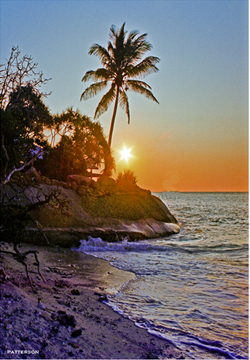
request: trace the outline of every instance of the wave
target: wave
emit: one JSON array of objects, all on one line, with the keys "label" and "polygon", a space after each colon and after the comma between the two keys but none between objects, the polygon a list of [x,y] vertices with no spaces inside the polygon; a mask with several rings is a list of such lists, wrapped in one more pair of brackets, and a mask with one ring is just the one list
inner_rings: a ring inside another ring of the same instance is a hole
[{"label": "wave", "polygon": [[231,252],[248,251],[248,244],[237,244],[229,243],[212,245],[214,244],[207,245],[204,241],[204,245],[200,242],[198,245],[194,239],[193,243],[192,245],[192,240],[187,243],[177,239],[166,240],[162,239],[159,243],[156,239],[149,241],[146,240],[135,242],[128,241],[126,238],[121,242],[113,243],[109,243],[103,240],[99,237],[95,238],[88,236],[87,240],[81,240],[79,248],[75,250],[86,253],[105,252],[115,251],[116,252],[140,252],[149,251],[168,252],[175,251],[191,253],[204,253],[208,252],[219,253]]},{"label": "wave", "polygon": [[151,321],[147,320],[143,318],[134,318],[133,316],[125,315],[123,311],[116,304],[109,301],[105,303],[119,314],[128,318],[134,322],[136,326],[147,330],[148,333],[153,335],[159,338],[166,340],[172,344],[176,347],[186,351],[187,349],[189,354],[193,359],[192,352],[197,356],[197,350],[194,350],[194,347],[202,350],[203,356],[210,353],[215,354],[221,355],[228,359],[243,359],[245,358],[237,353],[237,348],[236,351],[227,349],[220,341],[206,339],[199,337],[193,335],[179,329],[178,330],[171,327],[156,325]]},{"label": "wave", "polygon": [[119,252],[138,251],[148,251],[159,250],[159,247],[156,247],[149,243],[143,241],[133,242],[128,241],[126,238],[121,242],[114,243],[110,243],[103,241],[100,237],[96,238],[94,238],[90,236],[88,236],[87,240],[82,240],[80,241],[80,245],[78,249],[73,249],[84,253],[89,252],[93,253],[94,252],[102,252],[115,251]]},{"label": "wave", "polygon": [[[182,344],[188,346],[188,348],[197,347],[204,350],[209,352],[210,353],[219,354],[223,356],[227,359],[243,359],[243,357],[239,356],[234,353],[223,347],[221,343],[217,341],[212,341],[206,340],[187,334],[186,333],[187,340],[182,339],[181,341],[176,341],[173,337],[169,337],[156,330],[150,329],[148,329],[148,333],[149,333],[161,338],[166,339],[176,346],[182,348]],[[184,334],[183,332],[182,337]]]}]

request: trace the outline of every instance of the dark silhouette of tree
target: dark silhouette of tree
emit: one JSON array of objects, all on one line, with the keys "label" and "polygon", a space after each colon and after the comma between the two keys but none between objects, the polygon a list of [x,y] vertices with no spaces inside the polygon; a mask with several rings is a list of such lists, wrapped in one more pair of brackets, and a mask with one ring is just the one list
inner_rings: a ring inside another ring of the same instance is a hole
[{"label": "dark silhouette of tree", "polygon": [[9,181],[13,173],[21,170],[26,166],[30,165],[37,156],[39,150],[46,145],[46,140],[44,137],[43,132],[44,126],[47,126],[52,120],[49,110],[43,102],[40,94],[35,92],[30,84],[25,86],[18,87],[9,95],[8,106],[4,109],[0,108],[1,114],[1,138],[0,159],[1,183],[5,183]]},{"label": "dark silhouette of tree", "polygon": [[136,186],[137,181],[136,177],[132,171],[128,170],[127,170],[122,173],[120,172],[117,177],[116,182],[117,185],[122,187],[128,190],[131,190],[135,188]]},{"label": "dark silhouette of tree", "polygon": [[39,94],[43,97],[47,97],[49,94],[40,91],[41,85],[45,85],[50,79],[45,79],[43,76],[43,72],[38,72],[37,69],[38,63],[35,63],[30,55],[24,55],[21,59],[20,55],[20,51],[18,46],[13,46],[11,52],[9,59],[6,59],[7,61],[6,65],[0,65],[0,106],[3,110],[8,106],[10,95],[19,87],[24,87],[28,85],[32,87],[33,91],[38,95]]},{"label": "dark silhouette of tree", "polygon": [[110,155],[109,147],[103,133],[103,130],[99,122],[94,122],[87,116],[83,115],[82,116],[78,110],[74,111],[71,107],[60,115],[53,116],[53,124],[49,128],[53,134],[53,138],[57,138],[58,142],[55,146],[51,147],[41,160],[37,160],[37,168],[47,177],[59,180],[66,180],[68,175],[75,174],[86,176],[86,169],[90,166],[100,166],[103,161],[105,165],[105,172],[106,174],[112,170],[114,166],[114,160]]},{"label": "dark silhouette of tree", "polygon": [[47,83],[48,79],[43,79],[43,73],[36,70],[38,64],[33,62],[32,56],[24,55],[21,59],[19,48],[13,46],[10,57],[5,65],[0,65],[0,95],[1,135],[0,156],[1,184],[2,185],[10,181],[12,175],[17,172],[32,164],[38,155],[38,145],[43,146],[45,143],[43,136],[43,127],[48,125],[51,121],[52,117],[47,107],[43,102],[43,98],[49,94],[41,92],[40,86]]},{"label": "dark silhouette of tree", "polygon": [[139,35],[137,31],[130,32],[126,37],[127,31],[125,31],[125,22],[117,32],[113,25],[110,29],[110,40],[108,43],[107,49],[97,44],[92,45],[88,54],[98,56],[101,61],[103,68],[87,71],[81,81],[95,80],[96,82],[90,85],[81,95],[81,100],[85,100],[94,96],[103,89],[110,83],[110,88],[107,93],[103,95],[96,109],[94,117],[97,118],[106,111],[113,101],[115,101],[111,122],[108,143],[110,148],[118,104],[125,110],[128,118],[128,123],[130,123],[130,113],[127,92],[129,90],[139,93],[158,103],[158,101],[151,91],[151,87],[143,81],[136,79],[158,71],[156,64],[161,60],[157,57],[151,56],[142,59],[144,54],[152,49],[152,45],[146,41],[147,34]]}]

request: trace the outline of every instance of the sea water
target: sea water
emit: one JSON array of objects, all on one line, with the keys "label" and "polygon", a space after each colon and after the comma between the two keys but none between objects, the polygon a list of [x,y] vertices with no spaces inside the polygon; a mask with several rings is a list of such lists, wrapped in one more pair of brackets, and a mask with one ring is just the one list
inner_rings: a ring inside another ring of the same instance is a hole
[{"label": "sea water", "polygon": [[166,339],[185,352],[185,358],[198,359],[234,359],[248,358],[248,193],[186,193],[164,192],[156,194],[165,204],[182,225],[180,233],[166,237],[135,242],[128,242],[125,238],[122,243],[106,243],[99,238],[90,238],[81,241],[80,251],[108,260],[113,266],[132,272],[136,275],[135,279],[126,282],[119,292],[109,297],[109,305],[115,310],[134,321],[137,325],[146,328],[149,332]]}]

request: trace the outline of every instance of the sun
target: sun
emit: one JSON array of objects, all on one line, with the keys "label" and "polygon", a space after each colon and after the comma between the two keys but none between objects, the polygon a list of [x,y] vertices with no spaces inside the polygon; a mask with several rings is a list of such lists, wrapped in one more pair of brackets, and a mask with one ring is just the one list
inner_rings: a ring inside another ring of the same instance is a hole
[{"label": "sun", "polygon": [[124,161],[128,162],[129,158],[132,157],[131,152],[130,153],[131,149],[128,149],[124,146],[123,150],[120,151],[121,156],[121,160],[126,160]]}]

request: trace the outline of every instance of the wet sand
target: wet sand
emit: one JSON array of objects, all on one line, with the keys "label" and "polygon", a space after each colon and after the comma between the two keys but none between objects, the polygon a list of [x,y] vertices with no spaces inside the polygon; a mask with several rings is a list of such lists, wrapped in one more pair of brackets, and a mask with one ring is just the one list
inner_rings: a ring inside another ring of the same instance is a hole
[{"label": "wet sand", "polygon": [[[22,250],[37,249],[41,272],[45,280],[45,283],[37,272],[33,255],[28,256],[29,271],[37,293],[33,293],[25,273],[24,266],[16,261],[11,255],[0,255],[0,263],[8,277],[6,281],[0,285],[0,359],[6,359],[103,359],[176,359],[185,358],[184,354],[167,341],[148,334],[146,330],[136,327],[133,322],[116,313],[106,304],[100,301],[109,294],[117,292],[126,281],[132,280],[135,275],[112,267],[108,262],[80,253],[65,249],[59,249],[47,247],[36,247],[24,244]],[[1,242],[1,250],[12,250],[10,245]]]}]

